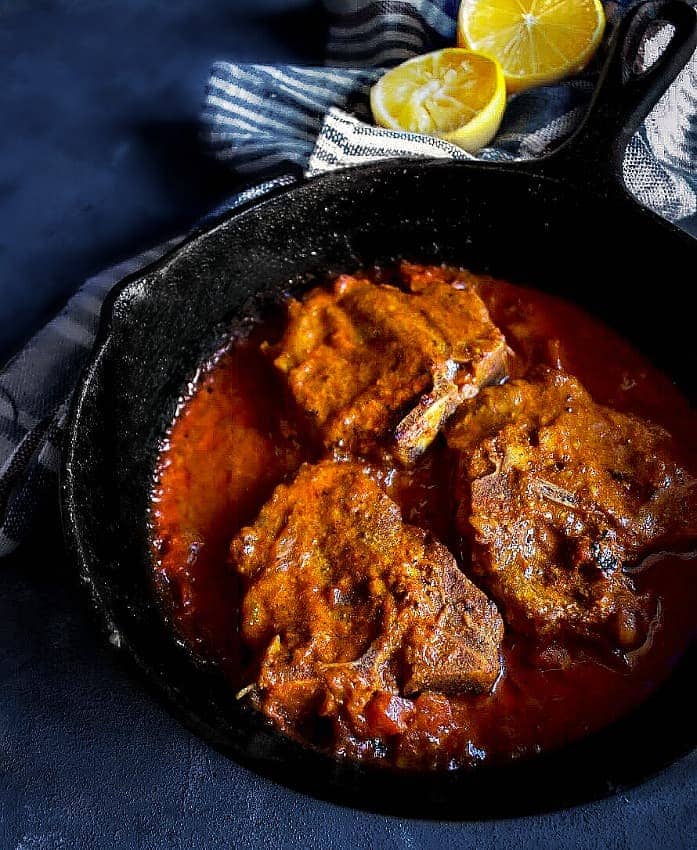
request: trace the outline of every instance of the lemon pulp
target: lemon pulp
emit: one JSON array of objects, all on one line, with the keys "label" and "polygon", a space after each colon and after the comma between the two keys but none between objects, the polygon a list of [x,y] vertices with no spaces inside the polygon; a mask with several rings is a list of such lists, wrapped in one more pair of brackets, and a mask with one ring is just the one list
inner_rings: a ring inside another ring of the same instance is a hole
[{"label": "lemon pulp", "polygon": [[505,107],[505,83],[500,65],[496,59],[460,48],[447,48],[409,60],[387,72],[371,89],[371,106],[376,123],[387,128],[439,136],[461,146],[466,150],[474,151],[488,143],[498,130]]},{"label": "lemon pulp", "polygon": [[462,0],[458,18],[458,44],[496,58],[502,66],[508,90],[512,92],[533,86],[550,83],[581,70],[591,58],[602,38],[605,27],[605,16],[600,0]]}]

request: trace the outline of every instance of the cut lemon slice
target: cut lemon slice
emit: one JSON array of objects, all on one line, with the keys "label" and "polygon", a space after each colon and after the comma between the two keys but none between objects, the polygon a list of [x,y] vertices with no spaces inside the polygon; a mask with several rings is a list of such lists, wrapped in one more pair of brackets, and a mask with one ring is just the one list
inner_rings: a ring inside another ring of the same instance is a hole
[{"label": "cut lemon slice", "polygon": [[439,136],[473,153],[488,143],[498,130],[504,112],[506,99],[505,81],[498,61],[461,48],[448,48],[413,58],[387,72],[372,88],[370,98],[374,121],[385,128]]},{"label": "cut lemon slice", "polygon": [[458,18],[458,44],[497,59],[501,63],[509,93],[530,87],[551,83],[579,71],[587,64],[601,41],[605,27],[605,16],[600,0],[462,0]]}]

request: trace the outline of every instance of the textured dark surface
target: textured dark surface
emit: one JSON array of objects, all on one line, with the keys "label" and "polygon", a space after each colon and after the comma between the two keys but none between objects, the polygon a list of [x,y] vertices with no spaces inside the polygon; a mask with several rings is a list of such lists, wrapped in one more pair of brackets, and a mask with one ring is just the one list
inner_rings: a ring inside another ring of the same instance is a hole
[{"label": "textured dark surface", "polygon": [[209,67],[213,60],[318,62],[321,55],[323,17],[305,0],[1,0],[0,5],[0,263],[0,362],[57,309],[87,276],[187,226],[229,192],[233,184],[227,171],[203,157],[197,135],[197,122]]},{"label": "textured dark surface", "polygon": [[[554,815],[503,822],[439,825],[367,815],[313,800],[260,779],[221,756],[180,728],[102,647],[72,586],[54,516],[50,511],[33,540],[0,568],[0,848],[121,847],[165,848],[270,847],[692,847],[696,841],[695,789],[697,758],[694,754],[626,795]],[[0,59],[4,74],[0,106],[4,130],[0,135],[0,287],[0,349],[15,348],[85,275],[187,222],[225,191],[221,174],[201,162],[191,130],[209,60],[222,56],[275,59],[298,58],[313,45],[301,16],[301,47],[287,17],[262,16],[260,0],[212,3],[12,2],[0,6]]]}]

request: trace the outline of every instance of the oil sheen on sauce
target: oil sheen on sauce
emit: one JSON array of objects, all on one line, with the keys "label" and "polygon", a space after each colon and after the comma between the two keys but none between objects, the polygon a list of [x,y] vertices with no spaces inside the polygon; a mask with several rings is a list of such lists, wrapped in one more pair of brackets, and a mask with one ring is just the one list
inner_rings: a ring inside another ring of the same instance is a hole
[{"label": "oil sheen on sauce", "polygon": [[[241,526],[253,520],[274,487],[312,457],[312,451],[299,443],[288,426],[282,391],[271,365],[259,351],[259,342],[279,333],[274,324],[257,328],[246,341],[233,342],[202,369],[189,397],[184,399],[163,445],[154,483],[151,518],[156,587],[176,630],[200,655],[217,660],[230,678],[232,699],[239,680],[243,655],[236,628],[238,601],[236,580],[227,564],[228,545]],[[638,587],[652,590],[661,601],[661,618],[650,642],[630,664],[608,664],[571,649],[571,663],[560,664],[552,653],[538,655],[524,639],[509,632],[504,645],[505,671],[491,694],[459,697],[432,695],[421,743],[415,742],[414,767],[447,767],[526,756],[557,747],[608,724],[642,701],[667,675],[695,635],[696,581],[694,556],[668,554],[651,557],[651,565],[637,576]],[[695,414],[671,382],[619,336],[575,306],[535,290],[484,279],[479,290],[494,320],[519,356],[544,359],[578,376],[597,402],[650,419],[672,433],[686,466],[695,472],[695,458],[687,453],[694,440]],[[381,480],[389,495],[400,505],[405,520],[431,530],[451,547],[451,513],[443,442],[438,440],[411,470],[385,470]],[[359,742],[346,742],[336,750],[361,757]]]}]

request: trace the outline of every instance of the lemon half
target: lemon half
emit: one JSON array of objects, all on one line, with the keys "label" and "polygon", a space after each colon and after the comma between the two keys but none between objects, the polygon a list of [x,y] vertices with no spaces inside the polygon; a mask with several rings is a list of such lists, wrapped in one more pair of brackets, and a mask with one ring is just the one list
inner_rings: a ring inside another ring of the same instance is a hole
[{"label": "lemon half", "polygon": [[458,44],[496,58],[502,66],[509,92],[551,83],[581,70],[592,57],[602,38],[605,28],[605,15],[600,0],[462,0],[458,18]]},{"label": "lemon half", "polygon": [[446,48],[413,58],[389,71],[372,87],[370,98],[374,120],[381,126],[389,129],[434,135],[447,140],[470,152],[474,152],[488,143],[496,133],[501,123],[506,101],[506,90],[504,77],[499,61],[461,48]]}]

